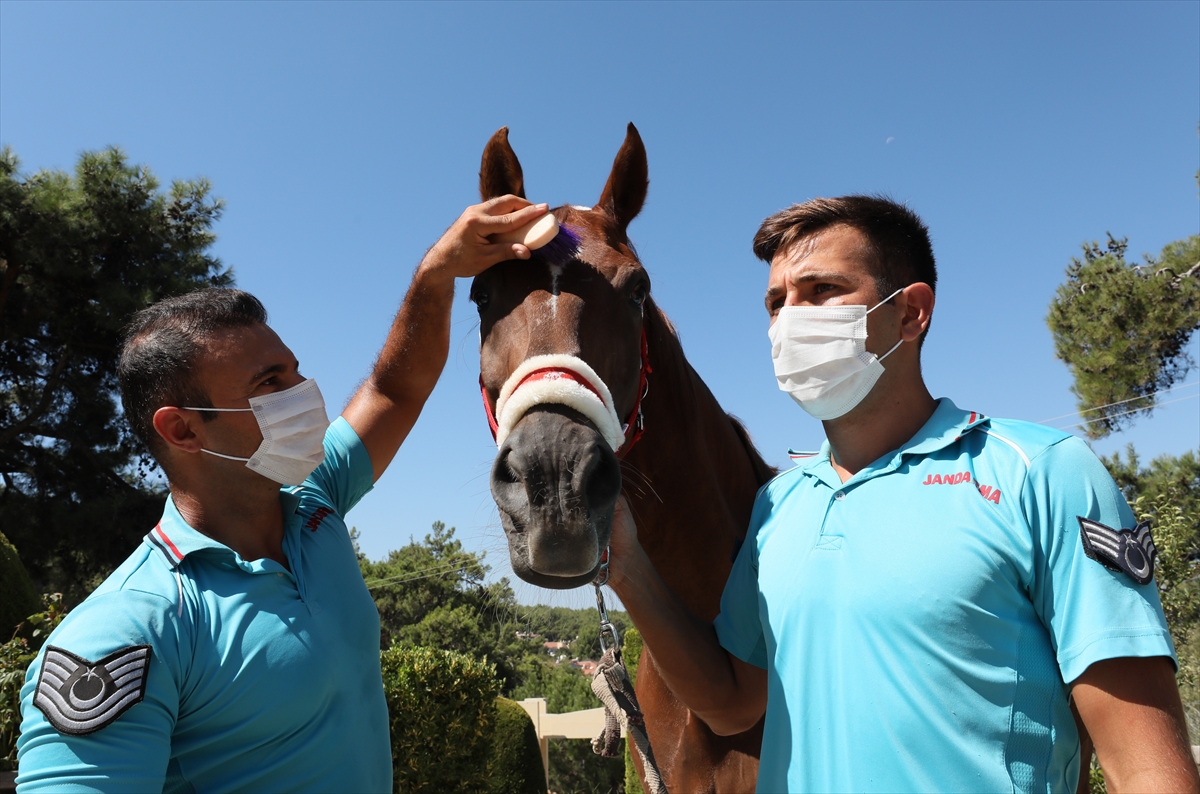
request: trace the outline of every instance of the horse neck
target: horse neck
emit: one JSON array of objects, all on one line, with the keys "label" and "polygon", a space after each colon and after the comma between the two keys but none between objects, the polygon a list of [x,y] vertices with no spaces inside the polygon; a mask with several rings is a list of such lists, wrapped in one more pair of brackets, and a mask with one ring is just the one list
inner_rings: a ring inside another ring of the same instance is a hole
[{"label": "horse neck", "polygon": [[639,540],[668,585],[696,615],[710,620],[719,610],[719,600],[736,548],[746,531],[756,491],[770,471],[688,362],[669,320],[654,306],[648,303],[646,326],[650,362],[649,391],[643,403],[645,433],[623,462],[624,489],[639,527]]}]

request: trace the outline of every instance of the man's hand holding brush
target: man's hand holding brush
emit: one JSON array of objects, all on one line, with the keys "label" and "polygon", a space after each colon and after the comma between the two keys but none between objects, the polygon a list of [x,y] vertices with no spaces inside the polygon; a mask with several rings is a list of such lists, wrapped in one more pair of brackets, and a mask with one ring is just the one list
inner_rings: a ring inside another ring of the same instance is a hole
[{"label": "man's hand holding brush", "polygon": [[420,266],[419,275],[441,282],[452,290],[453,278],[469,278],[477,275],[493,265],[511,259],[530,259],[531,251],[523,242],[509,239],[509,234],[537,221],[548,214],[548,204],[536,204],[514,195],[505,195],[467,208],[426,254]]}]

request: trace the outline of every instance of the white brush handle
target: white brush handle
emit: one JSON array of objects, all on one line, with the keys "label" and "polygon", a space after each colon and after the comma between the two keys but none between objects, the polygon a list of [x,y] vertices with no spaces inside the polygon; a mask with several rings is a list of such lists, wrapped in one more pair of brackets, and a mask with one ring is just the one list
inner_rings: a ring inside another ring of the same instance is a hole
[{"label": "white brush handle", "polygon": [[536,250],[544,246],[557,236],[559,229],[558,222],[554,214],[547,214],[515,230],[498,234],[493,237],[495,242],[504,243],[520,243],[532,250]]}]

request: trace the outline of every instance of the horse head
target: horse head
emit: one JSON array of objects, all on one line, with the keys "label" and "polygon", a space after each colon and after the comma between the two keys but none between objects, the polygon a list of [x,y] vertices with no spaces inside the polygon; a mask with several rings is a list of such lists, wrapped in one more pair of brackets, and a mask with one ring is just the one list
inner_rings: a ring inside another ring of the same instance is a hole
[{"label": "horse head", "polygon": [[[642,208],[649,187],[646,152],[636,129],[631,123],[598,202],[593,207],[561,206],[552,213],[581,239],[576,256],[564,264],[533,259],[508,261],[493,267],[473,280],[470,295],[480,315],[481,391],[500,447],[491,472],[491,488],[508,541],[513,570],[522,580],[548,588],[573,588],[590,582],[596,575],[611,533],[612,516],[622,483],[619,455],[627,451],[640,431],[639,408],[647,371],[643,317],[655,311],[649,297],[650,281],[626,233],[628,225]],[[503,128],[493,135],[483,153],[479,192],[484,200],[506,194],[525,195],[522,169]]]}]

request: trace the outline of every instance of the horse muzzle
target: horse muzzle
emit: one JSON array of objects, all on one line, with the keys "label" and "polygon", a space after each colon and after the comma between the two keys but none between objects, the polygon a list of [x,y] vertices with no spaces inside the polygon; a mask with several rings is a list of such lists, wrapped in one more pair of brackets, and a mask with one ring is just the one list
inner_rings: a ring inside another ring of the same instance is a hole
[{"label": "horse muzzle", "polygon": [[609,443],[591,422],[574,409],[549,402],[529,409],[503,440],[491,472],[491,489],[507,536],[513,572],[524,581],[547,588],[566,589],[588,584],[598,572],[600,557],[610,538],[614,508],[621,489],[620,464]]}]

